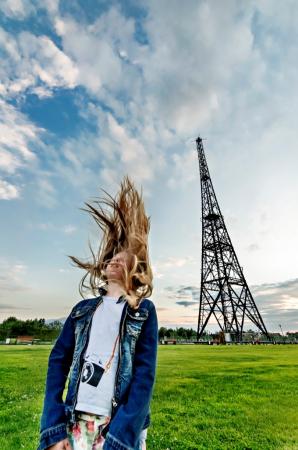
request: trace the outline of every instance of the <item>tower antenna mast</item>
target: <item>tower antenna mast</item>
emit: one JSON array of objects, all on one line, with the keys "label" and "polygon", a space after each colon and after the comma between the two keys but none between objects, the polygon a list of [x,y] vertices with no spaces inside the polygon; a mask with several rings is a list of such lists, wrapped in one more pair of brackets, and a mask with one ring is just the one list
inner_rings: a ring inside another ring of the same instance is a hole
[{"label": "tower antenna mast", "polygon": [[200,301],[197,334],[198,341],[201,337],[209,320],[213,315],[222,332],[230,334],[234,341],[240,342],[243,338],[244,321],[251,321],[270,341],[270,337],[248,286],[224,222],[215,193],[209,172],[204,152],[202,139],[198,137],[196,141],[200,172],[202,211],[202,248]]}]

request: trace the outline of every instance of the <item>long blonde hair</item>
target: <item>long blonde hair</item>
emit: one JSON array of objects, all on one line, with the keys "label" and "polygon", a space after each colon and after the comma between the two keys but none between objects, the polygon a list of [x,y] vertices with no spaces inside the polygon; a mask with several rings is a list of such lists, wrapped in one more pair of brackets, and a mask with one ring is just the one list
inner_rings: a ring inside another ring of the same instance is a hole
[{"label": "long blonde hair", "polygon": [[[138,193],[132,182],[126,174],[120,185],[120,189],[115,198],[102,189],[106,196],[93,201],[93,205],[85,202],[86,208],[81,209],[89,213],[103,232],[103,238],[95,255],[89,242],[92,257],[92,261],[84,262],[73,256],[68,255],[75,264],[86,271],[80,283],[79,288],[82,298],[84,289],[90,290],[96,296],[100,288],[107,284],[107,280],[104,269],[113,256],[124,251],[129,255],[129,262],[123,273],[122,284],[126,293],[125,297],[132,308],[137,308],[142,298],[152,294],[153,286],[152,282],[153,276],[149,260],[148,247],[148,236],[150,228],[150,217],[146,216],[142,194]],[[111,212],[107,211],[103,206],[111,207]]]}]

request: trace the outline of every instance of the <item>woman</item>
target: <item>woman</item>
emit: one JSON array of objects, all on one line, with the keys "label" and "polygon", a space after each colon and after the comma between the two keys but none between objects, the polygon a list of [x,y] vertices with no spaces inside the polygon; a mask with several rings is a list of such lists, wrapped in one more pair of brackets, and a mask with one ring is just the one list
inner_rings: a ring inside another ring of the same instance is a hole
[{"label": "woman", "polygon": [[[149,219],[146,215],[142,199],[129,178],[125,177],[115,200],[108,193],[106,198],[97,200],[94,206],[86,203],[90,213],[104,233],[97,255],[91,249],[93,260],[85,263],[70,255],[71,260],[86,271],[80,285],[81,295],[86,287],[91,289],[95,297],[80,301],[73,307],[51,352],[49,358],[43,413],[41,418],[39,450],[98,450],[146,450],[145,440],[150,420],[150,405],[155,378],[158,337],[158,323],[154,303],[146,297],[152,294],[152,272],[149,261],[148,248]],[[66,399],[62,398],[67,376],[68,384]],[[112,209],[111,213],[104,209],[104,205]]]}]

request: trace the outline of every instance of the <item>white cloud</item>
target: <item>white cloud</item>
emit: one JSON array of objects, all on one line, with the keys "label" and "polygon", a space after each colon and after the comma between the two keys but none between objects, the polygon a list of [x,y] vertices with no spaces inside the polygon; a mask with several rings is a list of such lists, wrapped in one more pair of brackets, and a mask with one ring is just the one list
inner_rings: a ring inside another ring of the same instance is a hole
[{"label": "white cloud", "polygon": [[[90,195],[90,186],[95,186],[99,178],[103,184],[107,184],[109,191],[118,189],[119,180],[125,173],[132,176],[137,186],[144,183],[150,183],[159,172],[164,169],[165,163],[162,155],[155,154],[155,150],[150,139],[142,135],[135,136],[130,129],[130,123],[120,124],[113,115],[104,111],[98,106],[86,105],[86,109],[82,104],[86,120],[98,121],[98,132],[94,133],[83,131],[75,138],[70,138],[61,143],[59,154],[63,155],[63,161],[57,157],[57,152],[53,150],[50,154],[54,157],[51,162],[54,173],[72,185],[77,189],[79,185],[82,195]],[[145,185],[143,188],[144,197],[151,194]]]},{"label": "white cloud", "polygon": [[44,8],[49,12],[47,13],[54,15],[58,13],[59,11],[59,1],[61,0],[43,0],[42,4],[43,5],[39,4],[39,7]]},{"label": "white cloud", "polygon": [[50,176],[48,174],[44,173],[40,173],[40,177],[36,179],[36,184],[37,194],[36,199],[43,207],[48,208],[52,208],[56,206],[58,201],[57,196],[57,191],[50,180]]},{"label": "white cloud", "polygon": [[[3,161],[3,169],[7,169],[8,172],[13,172],[14,168],[21,164],[33,161],[36,157],[32,150],[28,147],[30,142],[38,139],[38,133],[42,131],[42,130],[33,124],[21,113],[14,107],[6,103],[0,99],[0,107],[2,124],[0,122],[0,146],[6,150],[5,154],[7,155],[7,151],[15,151],[16,153],[10,161],[11,165],[10,165],[4,156]],[[18,157],[18,162],[14,159]]]},{"label": "white cloud", "polygon": [[[57,18],[55,24],[57,33],[61,35],[63,44],[64,51],[75,61],[78,69],[78,82],[85,87],[93,95],[98,95],[103,85],[112,89],[114,93],[121,89],[121,85],[124,81],[121,65],[121,61],[117,53],[111,38],[105,30],[115,28],[114,33],[125,32],[120,26],[126,26],[126,20],[112,8],[109,12],[96,21],[92,26],[83,26],[71,19],[65,19]],[[121,20],[121,24],[116,22]]]},{"label": "white cloud", "polygon": [[[124,172],[134,171],[140,181],[149,181],[164,170],[169,174],[168,187],[177,188],[181,183],[185,186],[196,178],[198,172],[194,170],[195,154],[192,148],[181,156],[181,142],[177,141],[176,133],[183,137],[196,134],[199,128],[207,126],[216,120],[221,120],[224,111],[232,112],[230,88],[235,85],[235,92],[239,92],[239,84],[247,71],[255,74],[254,81],[262,86],[265,70],[259,51],[254,48],[254,38],[251,27],[253,4],[243,9],[242,5],[231,1],[228,8],[219,3],[210,4],[193,2],[191,8],[184,9],[180,2],[172,2],[170,11],[166,3],[148,2],[148,14],[142,25],[149,38],[149,45],[142,45],[134,39],[135,27],[134,19],[126,19],[117,7],[112,7],[90,25],[75,22],[71,17],[55,17],[56,32],[61,36],[63,51],[74,63],[78,71],[77,82],[86,88],[89,94],[101,100],[114,113],[98,112],[98,118],[101,124],[100,137],[97,142],[105,156],[101,173],[106,181],[115,171],[115,155],[119,149],[117,164],[120,159]],[[103,125],[106,119],[102,116],[109,116],[109,125]],[[166,152],[171,147],[170,160]],[[194,33],[194,29],[201,31]],[[122,136],[126,145],[121,140]]]},{"label": "white cloud", "polygon": [[78,71],[76,67],[69,57],[65,54],[46,36],[41,36],[37,37],[28,32],[24,32],[19,35],[19,46],[23,55],[30,64],[34,78],[38,80],[39,79],[47,86],[51,88],[56,87],[63,87],[72,88],[76,86],[77,82]]},{"label": "white cloud", "polygon": [[70,271],[71,270],[67,269],[60,268],[59,271],[59,273],[70,273]]},{"label": "white cloud", "polygon": [[77,229],[77,227],[73,225],[70,224],[63,227],[63,232],[66,234],[73,234]]},{"label": "white cloud", "polygon": [[[34,169],[38,163],[36,154],[32,149],[37,145],[41,145],[40,134],[43,130],[32,123],[21,113],[13,106],[0,99],[0,112],[1,116],[0,129],[0,172],[2,172],[2,176],[9,176],[18,174],[22,170],[26,168],[34,172]],[[20,187],[13,184],[8,180],[2,179],[0,186],[0,198],[10,200],[20,196]]]},{"label": "white cloud", "polygon": [[222,99],[230,82],[234,80],[239,64],[245,64],[252,56],[253,35],[250,28],[251,8],[247,7],[244,13],[236,2],[229,2],[229,6],[220,2],[209,3],[193,1],[186,9],[180,1],[171,2],[171,8],[167,2],[150,1],[148,3],[149,13],[143,27],[148,34],[150,45],[145,53],[139,57],[139,62],[142,66],[146,85],[155,109],[166,125],[174,129],[181,135],[187,136],[198,132],[198,128],[205,126],[216,117],[219,110],[222,106]]},{"label": "white cloud", "polygon": [[43,0],[43,2],[39,2],[38,0],[0,0],[0,11],[6,16],[12,19],[17,20],[22,20],[26,18],[31,15],[35,15],[39,9],[45,9],[50,15],[54,15],[58,13],[59,7],[59,0]]},{"label": "white cloud", "polygon": [[[22,166],[22,162],[21,158],[18,157],[2,147],[1,149],[0,158],[0,167],[2,171],[9,173],[14,173],[17,169],[18,168]],[[1,129],[1,124],[0,127]]]},{"label": "white cloud", "polygon": [[[188,185],[192,181],[198,179],[199,171],[199,167],[197,155],[193,148],[183,152],[178,153],[174,153],[171,157],[173,164],[170,176],[167,183],[170,188],[176,189],[180,186],[184,186]],[[197,170],[193,170],[196,166]]]},{"label": "white cloud", "polygon": [[37,36],[26,31],[18,33],[14,36],[0,29],[0,46],[6,55],[0,70],[1,78],[1,86],[0,93],[4,94],[9,97],[15,97],[26,92],[32,92],[43,97],[51,95],[54,88],[62,87],[71,89],[77,86],[78,70],[73,62],[64,52],[59,49],[49,37],[45,36]]},{"label": "white cloud", "polygon": [[28,222],[27,224],[30,229],[36,229],[41,230],[47,232],[58,232],[56,231],[61,232],[65,234],[72,234],[76,232],[77,231],[77,227],[76,226],[72,224],[68,224],[63,226],[59,226],[54,224],[50,222],[38,223]]},{"label": "white cloud", "polygon": [[14,199],[19,197],[19,191],[18,187],[9,183],[4,180],[1,180],[0,178],[0,199],[5,200],[9,200]]},{"label": "white cloud", "polygon": [[2,259],[0,261],[0,269],[1,273],[0,280],[0,290],[3,294],[4,291],[15,291],[26,290],[27,288],[24,283],[24,278],[26,274],[27,270],[27,266],[22,263],[9,264],[6,260]]},{"label": "white cloud", "polygon": [[109,114],[108,117],[108,124],[111,138],[114,142],[115,148],[115,152],[122,162],[123,164],[124,171],[133,174],[136,183],[147,181],[153,178],[153,171],[155,167],[154,160],[150,158],[140,140],[130,136],[125,128],[118,123],[113,116]]},{"label": "white cloud", "polygon": [[184,257],[170,257],[158,259],[155,262],[152,266],[152,269],[154,273],[154,276],[158,278],[163,278],[165,274],[163,272],[168,273],[166,272],[171,271],[174,269],[180,268],[185,266],[194,264],[196,262],[194,258],[191,256],[188,256]]},{"label": "white cloud", "polygon": [[19,19],[19,20],[23,19],[28,15],[33,12],[34,12],[34,8],[32,2],[29,0],[1,0],[0,3],[0,10],[8,17],[14,19]]}]

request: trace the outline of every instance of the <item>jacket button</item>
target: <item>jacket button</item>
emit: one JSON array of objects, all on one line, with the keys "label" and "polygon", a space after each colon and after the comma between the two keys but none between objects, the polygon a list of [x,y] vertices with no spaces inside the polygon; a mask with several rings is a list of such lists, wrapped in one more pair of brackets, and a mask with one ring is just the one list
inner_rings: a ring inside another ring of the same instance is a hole
[{"label": "jacket button", "polygon": [[139,316],[140,315],[138,311],[137,313],[136,311],[135,316]]}]

